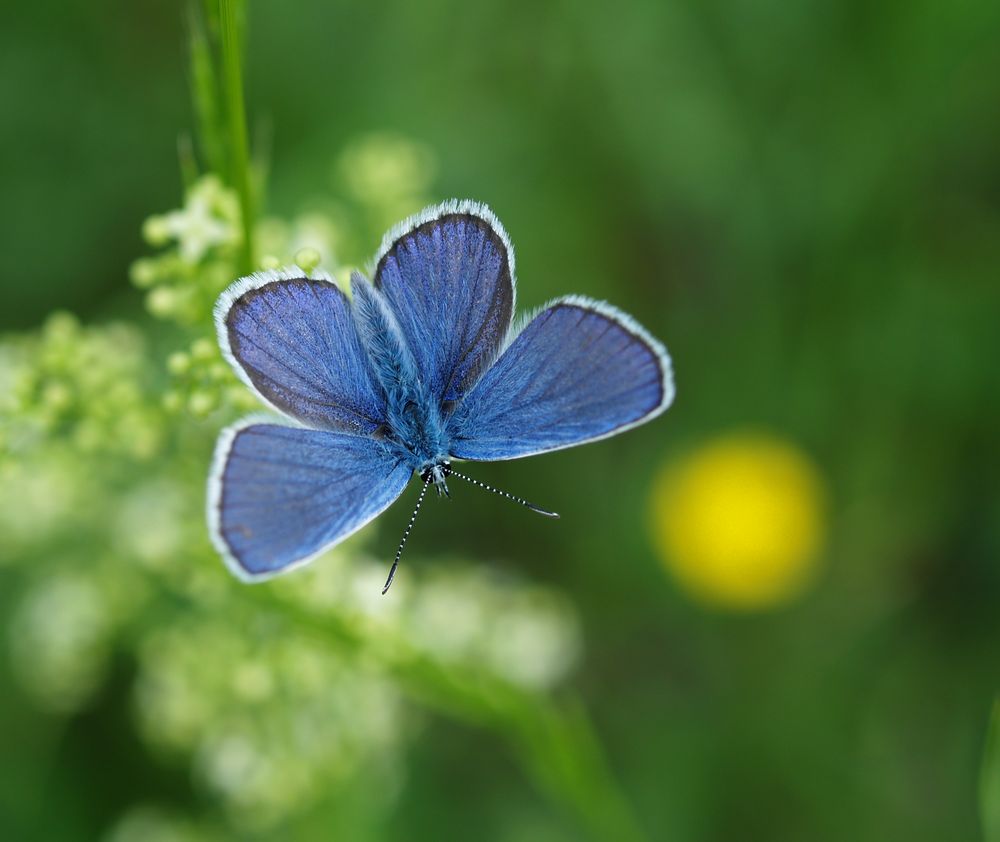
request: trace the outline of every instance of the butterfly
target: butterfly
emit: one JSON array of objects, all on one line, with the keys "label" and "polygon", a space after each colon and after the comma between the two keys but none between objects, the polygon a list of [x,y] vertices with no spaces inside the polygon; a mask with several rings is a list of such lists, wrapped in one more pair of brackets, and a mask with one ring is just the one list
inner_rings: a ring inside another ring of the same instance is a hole
[{"label": "butterfly", "polygon": [[574,295],[558,298],[514,324],[516,294],[514,252],[504,228],[485,204],[454,200],[428,208],[387,232],[374,261],[372,280],[354,271],[349,298],[327,275],[294,269],[259,272],[236,281],[219,296],[214,312],[220,350],[243,382],[280,417],[250,417],[224,430],[218,438],[208,483],[207,516],[211,539],[231,571],[243,581],[259,581],[297,568],[361,528],[394,503],[415,473],[423,484],[382,593],[388,591],[423,498],[431,485],[446,495],[448,477],[461,478],[553,518],[559,516],[457,471],[452,462],[508,460],[596,441],[643,424],[666,410],[674,396],[672,367],[666,348],[628,315],[605,303]]}]

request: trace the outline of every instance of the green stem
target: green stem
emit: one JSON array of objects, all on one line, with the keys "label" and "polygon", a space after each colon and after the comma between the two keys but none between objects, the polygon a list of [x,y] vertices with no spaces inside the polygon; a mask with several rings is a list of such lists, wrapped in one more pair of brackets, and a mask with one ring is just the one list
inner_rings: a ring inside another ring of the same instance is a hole
[{"label": "green stem", "polygon": [[208,30],[207,9],[195,0],[190,0],[188,20],[189,40],[189,69],[192,104],[196,120],[199,146],[206,169],[221,175],[227,171],[226,150],[226,132],[221,104],[221,88],[217,66],[218,57],[214,53]]},{"label": "green stem", "polygon": [[253,270],[255,263],[254,257],[253,226],[255,216],[251,186],[248,137],[246,122],[242,67],[242,48],[237,6],[239,0],[219,0],[224,92],[226,101],[231,153],[231,181],[238,194],[241,210],[243,245],[240,270],[245,274]]},{"label": "green stem", "polygon": [[646,838],[608,765],[597,735],[579,700],[572,698],[558,705],[544,700],[534,700],[530,708],[510,717],[507,726],[508,738],[512,738],[523,766],[543,792],[577,816],[579,822],[587,827],[592,839],[619,842],[643,842]]}]

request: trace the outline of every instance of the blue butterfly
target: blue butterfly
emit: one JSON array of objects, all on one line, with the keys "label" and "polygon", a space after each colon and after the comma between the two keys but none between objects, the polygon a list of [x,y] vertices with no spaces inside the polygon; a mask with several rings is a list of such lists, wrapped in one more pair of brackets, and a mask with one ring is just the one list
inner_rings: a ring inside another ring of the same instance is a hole
[{"label": "blue butterfly", "polygon": [[235,576],[257,582],[300,566],[361,528],[396,501],[415,472],[424,484],[382,593],[390,586],[406,539],[429,486],[447,494],[447,478],[460,477],[552,517],[558,516],[455,471],[451,460],[489,461],[518,458],[602,439],[649,421],[670,406],[674,393],[671,363],[665,347],[627,315],[605,303],[573,295],[554,300],[514,326],[515,294],[514,253],[506,232],[491,211],[480,203],[453,200],[427,209],[388,231],[376,256],[373,282],[353,272],[350,299],[327,276],[305,277],[299,269],[260,272],[238,280],[221,294],[214,311],[221,351],[248,388],[284,418],[247,418],[220,433],[208,484],[207,519],[213,542]]}]

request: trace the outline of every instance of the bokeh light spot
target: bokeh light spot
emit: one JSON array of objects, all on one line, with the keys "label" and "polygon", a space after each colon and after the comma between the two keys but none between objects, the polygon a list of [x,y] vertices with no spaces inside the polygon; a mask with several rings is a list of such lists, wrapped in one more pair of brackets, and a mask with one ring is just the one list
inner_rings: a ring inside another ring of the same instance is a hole
[{"label": "bokeh light spot", "polygon": [[652,496],[653,534],[663,562],[682,587],[696,600],[714,607],[741,610],[763,610],[795,599],[814,577],[825,528],[823,483],[817,468],[805,453],[788,441],[763,433],[735,433],[720,437],[699,448],[678,463],[666,465],[655,482]]}]

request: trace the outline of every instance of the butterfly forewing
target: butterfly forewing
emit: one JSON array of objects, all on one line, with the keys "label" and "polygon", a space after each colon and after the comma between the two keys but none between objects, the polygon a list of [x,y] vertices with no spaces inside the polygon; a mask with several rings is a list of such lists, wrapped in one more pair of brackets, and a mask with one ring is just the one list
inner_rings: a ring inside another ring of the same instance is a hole
[{"label": "butterfly forewing", "polygon": [[509,330],[515,299],[512,251],[507,236],[493,215],[483,206],[468,202],[443,204],[409,221],[388,236],[377,260],[374,283],[389,304],[433,398],[446,404],[460,399],[495,358]]},{"label": "butterfly forewing", "polygon": [[220,344],[236,371],[269,405],[311,427],[369,433],[377,429],[385,420],[384,399],[376,382],[344,294],[329,280],[285,276],[279,273],[260,273],[237,283],[222,295],[215,311]]},{"label": "butterfly forewing", "polygon": [[449,423],[454,457],[485,461],[509,459],[572,446],[612,435],[655,417],[668,406],[674,393],[670,361],[663,347],[628,316],[603,303],[572,296],[555,302],[542,310],[524,328],[461,403]]}]

